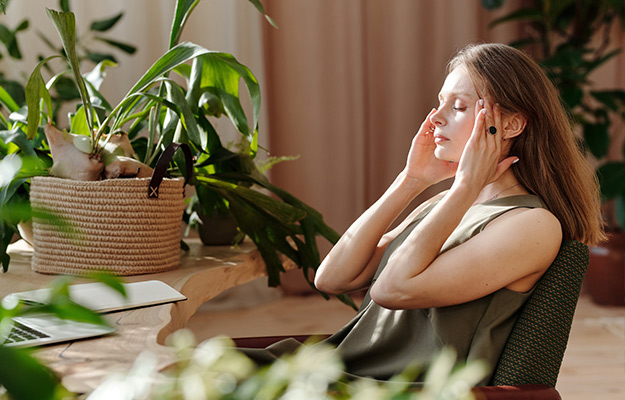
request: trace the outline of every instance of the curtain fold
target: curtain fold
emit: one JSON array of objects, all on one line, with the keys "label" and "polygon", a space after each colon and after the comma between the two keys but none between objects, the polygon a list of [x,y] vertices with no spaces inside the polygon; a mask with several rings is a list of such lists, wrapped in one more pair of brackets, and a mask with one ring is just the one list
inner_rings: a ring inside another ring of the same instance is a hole
[{"label": "curtain fold", "polygon": [[469,43],[495,41],[506,42],[517,36],[519,27],[510,25],[489,30],[487,25],[493,18],[506,12],[505,8],[496,13],[485,12],[479,1],[347,0],[265,0],[266,10],[279,26],[278,30],[267,25],[263,26],[266,80],[265,85],[265,105],[269,120],[269,139],[272,152],[281,155],[301,155],[299,160],[279,165],[272,170],[272,180],[320,210],[328,223],[341,233],[378,198],[403,168],[412,137],[431,108],[438,105],[437,94],[443,81],[446,63],[457,50]]}]

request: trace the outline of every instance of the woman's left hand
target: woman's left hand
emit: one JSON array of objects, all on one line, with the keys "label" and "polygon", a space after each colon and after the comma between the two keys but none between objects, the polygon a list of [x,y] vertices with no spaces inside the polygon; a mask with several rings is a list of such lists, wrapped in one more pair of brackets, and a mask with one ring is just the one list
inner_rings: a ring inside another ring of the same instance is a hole
[{"label": "woman's left hand", "polygon": [[476,117],[472,133],[465,147],[458,166],[455,183],[468,185],[479,193],[483,187],[499,178],[518,158],[514,156],[507,157],[502,160],[503,152],[504,130],[502,124],[501,111],[497,104],[493,105],[489,100],[484,98],[481,105],[479,100],[476,105]]}]

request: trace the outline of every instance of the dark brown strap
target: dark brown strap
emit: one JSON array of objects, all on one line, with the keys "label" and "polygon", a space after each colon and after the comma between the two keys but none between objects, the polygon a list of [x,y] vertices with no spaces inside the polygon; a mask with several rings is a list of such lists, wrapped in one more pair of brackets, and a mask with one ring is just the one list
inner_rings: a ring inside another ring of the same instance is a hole
[{"label": "dark brown strap", "polygon": [[193,172],[193,159],[190,147],[184,143],[171,143],[160,156],[156,164],[148,189],[148,198],[158,198],[160,185],[166,173],[168,165],[172,159],[175,152],[180,148],[182,149],[185,156],[186,171],[186,175],[184,184],[186,185],[191,177]]}]

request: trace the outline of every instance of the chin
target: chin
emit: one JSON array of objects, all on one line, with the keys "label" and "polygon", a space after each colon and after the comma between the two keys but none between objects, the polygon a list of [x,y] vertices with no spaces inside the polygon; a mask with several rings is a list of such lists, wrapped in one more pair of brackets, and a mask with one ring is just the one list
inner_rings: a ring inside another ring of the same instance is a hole
[{"label": "chin", "polygon": [[438,159],[444,161],[454,162],[458,162],[460,160],[459,159],[456,154],[455,154],[448,149],[446,149],[443,147],[437,145],[437,146],[434,152],[434,156]]}]

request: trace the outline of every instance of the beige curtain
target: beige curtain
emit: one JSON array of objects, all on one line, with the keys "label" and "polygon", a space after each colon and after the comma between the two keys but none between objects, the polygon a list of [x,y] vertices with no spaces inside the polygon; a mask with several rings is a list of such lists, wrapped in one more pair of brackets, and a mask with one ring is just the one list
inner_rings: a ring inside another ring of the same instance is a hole
[{"label": "beige curtain", "polygon": [[270,148],[275,155],[301,155],[299,160],[279,165],[272,170],[272,179],[321,211],[329,224],[341,233],[369,206],[380,196],[403,167],[412,137],[431,108],[438,105],[437,95],[443,80],[446,63],[458,49],[471,42],[490,41],[507,42],[516,36],[515,26],[507,25],[489,31],[488,24],[498,13],[486,13],[478,1],[436,0],[265,0],[266,9],[279,25],[278,31],[266,24],[264,30],[265,72],[265,107],[269,116]]}]

